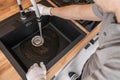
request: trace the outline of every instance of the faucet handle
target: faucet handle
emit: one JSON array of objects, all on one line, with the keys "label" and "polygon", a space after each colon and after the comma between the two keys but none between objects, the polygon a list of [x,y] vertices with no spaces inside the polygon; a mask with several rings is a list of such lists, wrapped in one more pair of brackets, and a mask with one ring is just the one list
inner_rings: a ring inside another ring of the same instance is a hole
[{"label": "faucet handle", "polygon": [[[37,4],[40,14],[41,15],[51,15],[49,16],[53,15],[51,13],[51,8],[52,8],[54,7],[49,7],[45,6],[42,4]],[[32,7],[29,7],[28,10],[31,11],[35,11],[35,9],[32,5]]]},{"label": "faucet handle", "polygon": [[33,8],[35,11],[36,17],[39,18],[41,17],[37,4],[35,0],[30,0],[33,6]]},{"label": "faucet handle", "polygon": [[19,7],[20,11],[20,18],[23,20],[27,19],[26,18],[24,10],[21,3],[21,0],[17,0],[17,3]]}]

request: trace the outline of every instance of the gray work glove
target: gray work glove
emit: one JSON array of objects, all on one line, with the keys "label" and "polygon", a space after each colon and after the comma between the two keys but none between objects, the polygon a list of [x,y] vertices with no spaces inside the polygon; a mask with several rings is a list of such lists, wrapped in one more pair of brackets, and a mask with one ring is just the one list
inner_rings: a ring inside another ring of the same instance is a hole
[{"label": "gray work glove", "polygon": [[[41,4],[37,4],[39,10],[41,15],[52,15],[51,12],[52,7],[48,7]],[[34,7],[29,7],[28,9],[31,11],[35,11]]]},{"label": "gray work glove", "polygon": [[36,63],[31,66],[28,71],[26,75],[27,80],[46,80],[46,68],[43,62],[40,62],[40,66]]}]

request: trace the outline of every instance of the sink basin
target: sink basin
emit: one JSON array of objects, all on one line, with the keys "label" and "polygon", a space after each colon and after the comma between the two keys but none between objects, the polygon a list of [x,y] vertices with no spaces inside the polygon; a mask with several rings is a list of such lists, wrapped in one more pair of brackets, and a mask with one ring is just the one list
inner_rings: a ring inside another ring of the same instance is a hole
[{"label": "sink basin", "polygon": [[48,69],[51,67],[62,57],[77,43],[84,38],[86,34],[72,23],[72,22],[53,16],[44,16],[43,15],[41,23],[42,22],[43,37],[45,41],[46,42],[42,45],[44,46],[37,47],[33,46],[31,42],[32,38],[37,35],[39,35],[39,29],[38,24],[35,17],[34,13],[29,13],[30,16],[29,16],[27,20],[23,21],[22,22],[19,18],[19,14],[16,14],[5,20],[1,22],[0,23],[0,48],[2,51],[6,56],[24,80],[25,79],[26,79],[25,75],[29,67],[34,63],[38,63],[41,61],[43,61]]}]

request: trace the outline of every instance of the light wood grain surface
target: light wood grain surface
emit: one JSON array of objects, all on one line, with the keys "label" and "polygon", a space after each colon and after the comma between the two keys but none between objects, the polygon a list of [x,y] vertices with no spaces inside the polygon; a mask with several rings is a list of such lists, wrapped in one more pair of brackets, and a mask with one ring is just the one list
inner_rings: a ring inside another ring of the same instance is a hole
[{"label": "light wood grain surface", "polygon": [[[17,13],[18,11],[19,13],[19,8],[17,4],[17,0],[0,0],[0,21],[1,21]],[[20,0],[22,1],[22,5],[24,9],[30,6],[31,4],[30,0]],[[37,2],[41,0],[36,0],[36,2]]]},{"label": "light wood grain surface", "polygon": [[0,49],[0,80],[22,80],[22,79],[16,71],[12,66],[6,57],[5,57],[1,51]]}]

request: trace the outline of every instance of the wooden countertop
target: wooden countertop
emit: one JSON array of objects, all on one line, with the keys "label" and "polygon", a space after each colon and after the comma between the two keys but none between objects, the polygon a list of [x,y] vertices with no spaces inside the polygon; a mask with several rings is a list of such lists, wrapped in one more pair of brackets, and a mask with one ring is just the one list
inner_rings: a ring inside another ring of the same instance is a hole
[{"label": "wooden countertop", "polygon": [[8,60],[1,51],[0,49],[0,80],[22,80],[22,79],[13,67]]},{"label": "wooden countertop", "polygon": [[[19,13],[19,8],[17,4],[17,0],[0,0],[0,21],[1,21],[17,13],[18,11]],[[22,1],[22,5],[24,9],[30,6],[31,4],[30,0],[20,0]],[[41,0],[36,0],[38,2]]]}]

